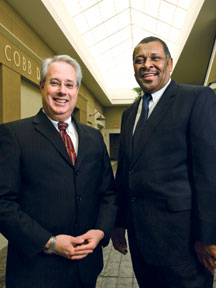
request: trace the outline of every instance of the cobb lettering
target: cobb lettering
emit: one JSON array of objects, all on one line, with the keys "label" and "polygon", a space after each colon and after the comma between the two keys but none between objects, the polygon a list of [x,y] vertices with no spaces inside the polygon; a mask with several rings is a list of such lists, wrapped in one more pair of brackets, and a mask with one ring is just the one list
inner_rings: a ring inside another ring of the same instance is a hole
[{"label": "cobb lettering", "polygon": [[[6,46],[5,44],[5,56],[8,62],[12,62],[14,63],[16,67],[21,67],[21,69],[25,72],[26,72],[30,75],[32,75],[32,64],[30,60],[27,60],[25,56],[21,56],[19,52],[16,50],[13,51],[11,46],[7,44]],[[36,77],[38,81],[40,78],[40,70],[37,66],[36,69]]]}]

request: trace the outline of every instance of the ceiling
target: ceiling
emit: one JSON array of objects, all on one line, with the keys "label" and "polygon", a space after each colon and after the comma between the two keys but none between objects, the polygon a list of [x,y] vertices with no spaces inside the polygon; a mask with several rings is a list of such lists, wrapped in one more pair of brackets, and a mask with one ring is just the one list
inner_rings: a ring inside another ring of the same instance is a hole
[{"label": "ceiling", "polygon": [[[131,89],[138,86],[133,77],[132,56],[133,49],[142,38],[152,35],[162,38],[168,45],[176,63],[173,76],[178,81],[199,84],[203,84],[203,78],[206,71],[216,31],[215,0],[127,0],[121,1],[115,0],[37,0],[32,1],[26,0],[6,0],[17,12],[37,33],[56,54],[69,54],[78,60],[83,70],[83,83],[105,107],[115,104],[129,104],[135,96]],[[197,73],[202,68],[201,73]]]},{"label": "ceiling", "polygon": [[104,79],[109,85],[109,89],[120,88],[128,88],[132,89],[136,84],[134,78],[130,76],[133,75],[132,59],[131,55],[134,48],[140,40],[147,36],[155,35],[165,40],[173,54],[174,50],[179,40],[180,34],[186,25],[186,18],[190,16],[195,9],[192,8],[194,0],[141,0],[126,0],[122,1],[116,0],[79,0],[75,1],[69,0],[61,0],[62,3],[70,14],[75,25],[84,41],[86,46],[93,57]]}]

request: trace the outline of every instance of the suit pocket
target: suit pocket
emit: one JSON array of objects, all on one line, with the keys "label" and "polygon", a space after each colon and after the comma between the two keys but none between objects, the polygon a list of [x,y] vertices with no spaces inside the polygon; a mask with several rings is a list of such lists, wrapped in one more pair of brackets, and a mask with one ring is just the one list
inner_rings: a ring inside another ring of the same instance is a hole
[{"label": "suit pocket", "polygon": [[192,201],[191,196],[184,196],[182,197],[171,197],[167,199],[167,202],[169,210],[175,212],[187,210],[191,210],[192,206]]}]

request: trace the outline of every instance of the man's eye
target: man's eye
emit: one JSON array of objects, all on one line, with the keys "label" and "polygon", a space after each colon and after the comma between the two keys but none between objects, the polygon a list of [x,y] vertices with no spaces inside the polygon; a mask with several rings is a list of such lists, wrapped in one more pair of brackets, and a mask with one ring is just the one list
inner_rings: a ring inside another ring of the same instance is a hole
[{"label": "man's eye", "polygon": [[156,56],[151,58],[153,59],[151,60],[155,61],[160,60],[160,57]]},{"label": "man's eye", "polygon": [[73,89],[74,88],[74,84],[72,83],[65,83],[65,86],[69,89]]},{"label": "man's eye", "polygon": [[57,80],[52,80],[51,82],[50,80],[50,85],[55,87],[60,85],[60,82],[56,81]]},{"label": "man's eye", "polygon": [[144,63],[144,59],[136,59],[135,64],[139,64]]}]

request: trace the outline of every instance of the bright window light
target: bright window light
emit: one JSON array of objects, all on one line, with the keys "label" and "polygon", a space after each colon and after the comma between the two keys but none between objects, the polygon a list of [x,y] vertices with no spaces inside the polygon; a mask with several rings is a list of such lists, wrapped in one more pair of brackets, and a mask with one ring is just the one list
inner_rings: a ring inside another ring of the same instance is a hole
[{"label": "bright window light", "polygon": [[132,58],[132,53],[134,48],[140,40],[148,36],[157,36],[163,39],[167,44],[172,54],[178,44],[183,27],[186,21],[189,9],[191,9],[191,1],[197,1],[195,0],[126,0],[122,1],[118,0],[64,0],[65,5],[71,16],[76,27],[84,41],[86,47],[94,59],[98,69],[110,88],[114,87],[131,88],[130,85],[134,85]]}]

